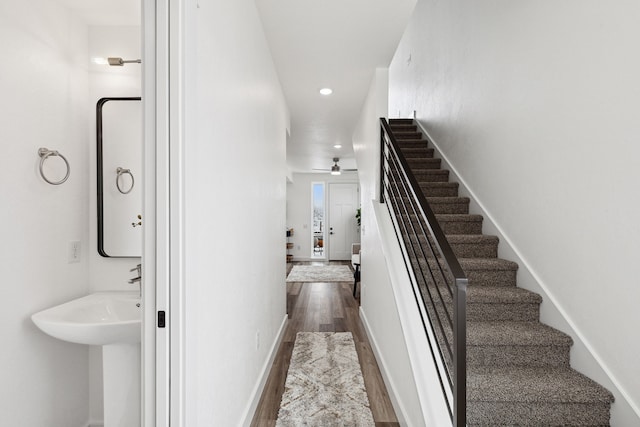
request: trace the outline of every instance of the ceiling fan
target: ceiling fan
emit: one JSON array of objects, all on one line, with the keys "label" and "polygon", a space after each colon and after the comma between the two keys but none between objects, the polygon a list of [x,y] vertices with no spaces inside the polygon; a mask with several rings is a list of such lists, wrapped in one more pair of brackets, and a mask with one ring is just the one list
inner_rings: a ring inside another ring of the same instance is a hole
[{"label": "ceiling fan", "polygon": [[357,171],[357,169],[342,169],[338,164],[338,163],[340,159],[337,157],[335,157],[331,160],[333,160],[334,164],[331,168],[332,169],[314,169],[312,170],[329,172],[333,175],[340,175],[342,170],[343,171],[348,172]]}]

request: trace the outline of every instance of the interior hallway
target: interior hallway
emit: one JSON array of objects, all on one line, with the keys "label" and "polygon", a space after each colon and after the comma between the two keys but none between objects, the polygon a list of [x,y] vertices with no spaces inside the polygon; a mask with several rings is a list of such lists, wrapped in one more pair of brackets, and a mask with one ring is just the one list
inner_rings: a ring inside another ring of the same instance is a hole
[{"label": "interior hallway", "polygon": [[[296,335],[299,331],[314,332],[351,332],[353,335],[374,420],[377,427],[394,427],[399,425],[367,336],[359,317],[359,301],[352,297],[353,282],[319,283],[310,283],[292,282],[287,284],[287,309],[289,320],[251,425],[255,427],[270,427],[275,425]],[[296,262],[287,264],[287,275],[293,265],[314,264],[320,265],[339,264],[351,264],[347,262],[334,261],[330,262]]]}]

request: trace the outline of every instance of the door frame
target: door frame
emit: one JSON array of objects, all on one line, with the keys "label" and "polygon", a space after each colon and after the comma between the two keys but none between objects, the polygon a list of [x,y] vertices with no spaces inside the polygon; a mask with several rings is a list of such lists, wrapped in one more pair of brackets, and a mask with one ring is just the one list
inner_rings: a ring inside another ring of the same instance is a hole
[{"label": "door frame", "polygon": [[[187,0],[142,0],[144,140],[144,184],[143,273],[142,370],[142,427],[185,426],[184,323],[184,301],[183,188],[183,166],[185,96],[188,84],[184,76],[186,39],[194,35],[194,12],[187,7]],[[165,313],[166,327],[158,327],[157,319],[160,311]]]}]

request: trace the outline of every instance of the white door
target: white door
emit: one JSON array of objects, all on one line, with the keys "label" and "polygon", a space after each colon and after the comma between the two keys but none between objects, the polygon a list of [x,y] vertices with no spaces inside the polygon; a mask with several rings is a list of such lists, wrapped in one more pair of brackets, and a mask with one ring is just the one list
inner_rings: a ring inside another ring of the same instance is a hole
[{"label": "white door", "polygon": [[358,184],[354,183],[329,183],[329,260],[351,260],[351,247],[352,243],[359,242],[359,237],[355,215],[358,207]]}]

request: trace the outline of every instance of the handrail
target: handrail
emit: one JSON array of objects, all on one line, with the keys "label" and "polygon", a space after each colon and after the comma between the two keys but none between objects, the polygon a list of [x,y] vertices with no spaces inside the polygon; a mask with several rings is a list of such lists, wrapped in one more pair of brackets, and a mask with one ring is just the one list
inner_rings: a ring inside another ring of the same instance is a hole
[{"label": "handrail", "polygon": [[397,236],[403,250],[405,264],[412,280],[412,285],[420,310],[425,331],[430,338],[431,353],[438,368],[438,373],[453,425],[459,427],[466,426],[466,291],[468,280],[416,179],[386,119],[381,117],[380,146],[380,202],[385,203],[392,217]]}]

